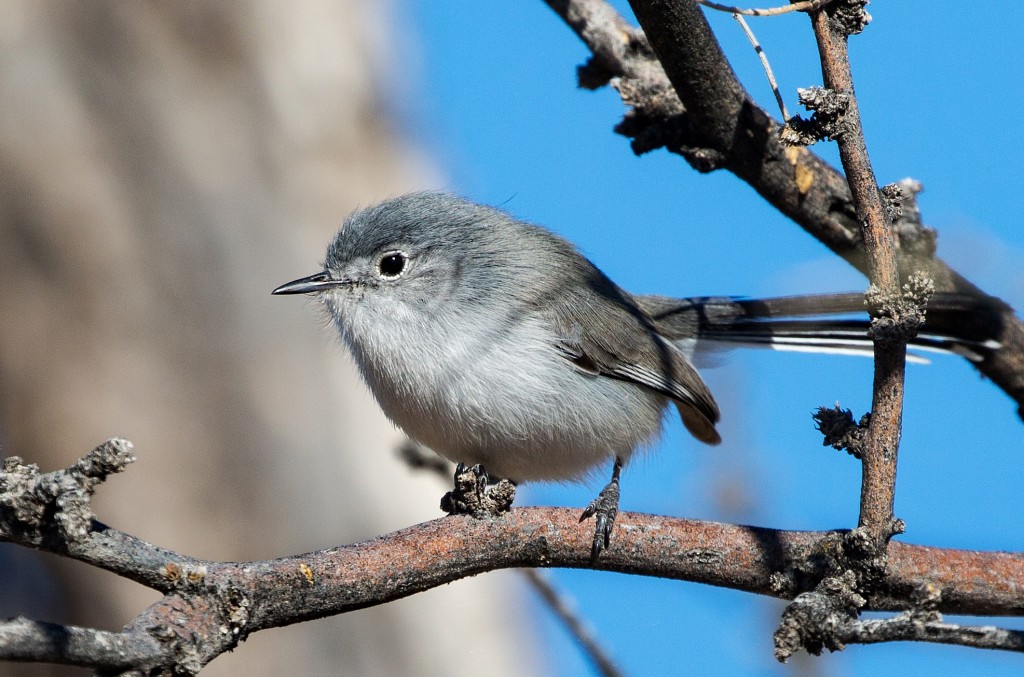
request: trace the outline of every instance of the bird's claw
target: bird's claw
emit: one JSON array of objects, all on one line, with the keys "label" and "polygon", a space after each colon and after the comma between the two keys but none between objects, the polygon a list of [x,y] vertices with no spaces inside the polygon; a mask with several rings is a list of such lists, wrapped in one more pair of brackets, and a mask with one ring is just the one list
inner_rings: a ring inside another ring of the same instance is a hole
[{"label": "bird's claw", "polygon": [[591,561],[596,561],[602,551],[610,546],[610,538],[618,511],[619,499],[619,485],[617,476],[613,479],[585,509],[580,518],[581,523],[592,516],[595,516],[595,529],[592,543],[591,556]]}]

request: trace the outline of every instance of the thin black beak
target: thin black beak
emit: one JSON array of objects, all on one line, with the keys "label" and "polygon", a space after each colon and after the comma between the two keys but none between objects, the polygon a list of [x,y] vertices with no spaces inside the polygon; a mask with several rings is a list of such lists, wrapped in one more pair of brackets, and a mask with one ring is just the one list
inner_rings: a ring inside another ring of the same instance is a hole
[{"label": "thin black beak", "polygon": [[280,286],[272,291],[273,295],[303,294],[319,292],[332,287],[342,286],[348,284],[348,280],[342,279],[334,279],[327,270],[309,276],[295,280]]}]

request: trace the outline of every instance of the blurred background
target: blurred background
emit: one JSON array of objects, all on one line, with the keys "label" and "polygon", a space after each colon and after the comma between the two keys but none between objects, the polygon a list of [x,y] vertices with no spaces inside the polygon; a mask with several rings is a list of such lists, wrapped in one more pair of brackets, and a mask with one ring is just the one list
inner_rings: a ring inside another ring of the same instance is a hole
[{"label": "blurred background", "polygon": [[[0,446],[48,470],[66,465],[109,436],[132,439],[139,462],[101,488],[95,500],[101,520],[150,541],[194,556],[221,559],[268,558],[357,541],[438,516],[438,480],[405,469],[393,451],[401,439],[371,402],[346,355],[312,303],[268,294],[276,285],[316,270],[330,236],[351,209],[413,189],[446,188],[550,227],[570,238],[624,288],[640,293],[773,295],[864,289],[865,279],[785,219],[730,174],[699,175],[665,151],[637,158],[611,129],[624,110],[613,90],[576,90],[575,69],[589,53],[544,3],[306,1],[294,3],[68,3],[7,0],[0,26]],[[1024,10],[1008,0],[973,11],[951,3],[944,11],[904,2],[870,6],[875,21],[850,43],[859,101],[877,177],[884,184],[910,175],[926,186],[920,200],[925,222],[939,230],[939,254],[981,287],[1020,308],[1024,301],[1024,241],[1017,160],[1024,152],[1015,122],[1024,98],[1017,75]],[[621,507],[632,510],[794,529],[848,528],[856,522],[860,471],[852,458],[822,447],[809,413],[837,401],[859,416],[870,404],[871,360],[747,351],[704,374],[723,407],[722,447],[700,447],[671,419],[661,444],[627,468]],[[589,666],[564,631],[513,572],[494,572],[386,606],[256,635],[206,669],[210,675],[588,674]],[[1020,657],[952,647],[900,644],[865,647],[781,666],[772,659],[771,638],[782,602],[699,585],[593,572],[552,571],[626,674],[851,675],[878,673],[985,675],[1019,673]],[[1024,540],[1016,514],[1023,479],[1021,425],[1012,402],[961,359],[941,357],[910,368],[896,511],[909,525],[904,541],[957,548],[1023,550]],[[0,616],[17,615],[117,629],[157,597],[151,591],[83,566],[0,544]],[[795,88],[821,83],[814,43],[806,16],[751,19],[790,107],[795,108]],[[756,56],[729,15],[708,14],[739,76],[767,110],[776,109]],[[520,492],[521,503],[584,506],[602,482],[591,485],[533,485]],[[50,668],[0,665],[0,674],[67,674]],[[838,164],[833,147],[815,149]]]}]

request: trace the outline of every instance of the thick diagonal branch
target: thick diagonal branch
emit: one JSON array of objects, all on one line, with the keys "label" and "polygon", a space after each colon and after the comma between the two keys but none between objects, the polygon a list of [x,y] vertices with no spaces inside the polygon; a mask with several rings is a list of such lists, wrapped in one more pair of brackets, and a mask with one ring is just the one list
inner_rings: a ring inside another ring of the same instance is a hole
[{"label": "thick diagonal branch", "polygon": [[[661,0],[631,0],[646,35],[630,25],[603,0],[545,0],[592,50],[596,62],[609,78],[620,78],[619,88],[626,103],[644,111],[619,127],[634,139],[634,147],[639,153],[656,147],[648,142],[653,136],[670,151],[678,153],[700,169],[726,168],[748,183],[771,204],[865,274],[868,268],[852,194],[843,176],[807,148],[786,148],[779,139],[780,125],[755,103],[733,74],[699,10],[692,3]],[[975,366],[1018,403],[1018,413],[1024,418],[1024,326],[1007,304],[988,295],[924,249],[900,243],[899,266],[903,275],[922,269],[935,283],[936,291],[969,294],[983,301],[975,323],[1003,347],[984,356]],[[714,87],[686,87],[706,74],[725,78]],[[659,56],[665,56],[664,67],[644,48],[648,39]],[[670,54],[675,45],[683,50],[677,57]]]}]

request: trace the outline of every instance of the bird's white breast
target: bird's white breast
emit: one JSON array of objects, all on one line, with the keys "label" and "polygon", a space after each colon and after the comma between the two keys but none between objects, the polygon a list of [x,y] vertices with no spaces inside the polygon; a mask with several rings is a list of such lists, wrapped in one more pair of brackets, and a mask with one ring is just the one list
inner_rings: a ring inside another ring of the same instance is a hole
[{"label": "bird's white breast", "polygon": [[[508,318],[490,318],[485,322],[447,316],[442,308],[433,317],[396,305],[382,319],[374,309],[361,305],[342,315],[334,313],[364,378],[386,415],[411,437],[454,461],[482,464],[492,476],[519,480],[559,480],[575,478],[617,455],[625,460],[636,447],[647,443],[659,432],[665,398],[634,384],[582,372],[555,351],[555,335],[537,314],[524,313]],[[481,329],[496,326],[500,331]]]}]

